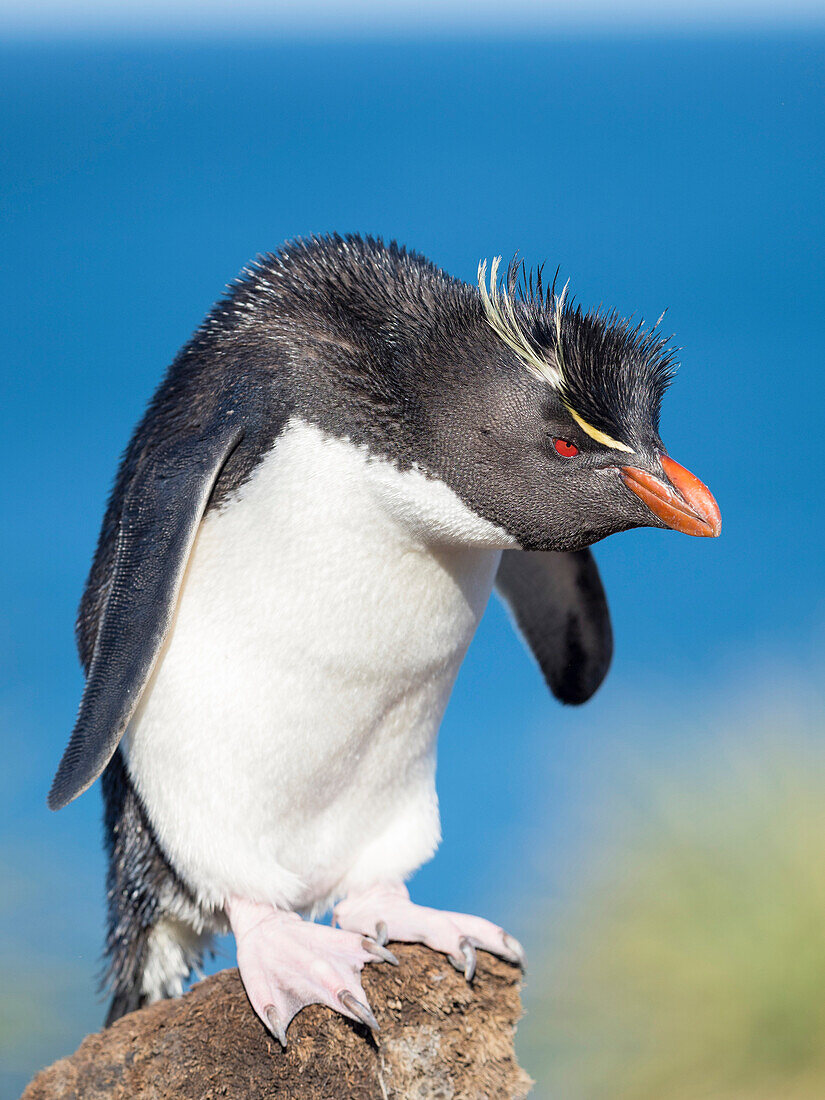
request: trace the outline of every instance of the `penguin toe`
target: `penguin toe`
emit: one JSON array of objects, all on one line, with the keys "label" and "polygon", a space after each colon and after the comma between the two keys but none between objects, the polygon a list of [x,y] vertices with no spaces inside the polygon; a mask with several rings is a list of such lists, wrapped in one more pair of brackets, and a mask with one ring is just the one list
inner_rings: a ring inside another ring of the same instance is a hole
[{"label": "penguin toe", "polygon": [[465,914],[443,911],[417,905],[410,900],[406,887],[398,883],[388,886],[377,886],[349,896],[336,907],[333,920],[341,928],[371,936],[373,945],[382,945],[390,941],[421,943],[447,956],[452,965],[472,982],[477,966],[477,950],[484,950],[522,968],[526,967],[526,956],[521,944],[502,928],[483,918]]},{"label": "penguin toe", "polygon": [[253,1009],[282,1047],[286,1046],[288,1025],[302,1009],[312,1004],[322,1004],[376,1032],[379,1025],[370,1007],[360,979],[360,973],[366,963],[385,961],[398,964],[393,954],[370,938],[361,934],[302,920],[297,914],[278,910],[270,906],[234,900],[227,909],[236,939],[238,966],[243,984]]}]

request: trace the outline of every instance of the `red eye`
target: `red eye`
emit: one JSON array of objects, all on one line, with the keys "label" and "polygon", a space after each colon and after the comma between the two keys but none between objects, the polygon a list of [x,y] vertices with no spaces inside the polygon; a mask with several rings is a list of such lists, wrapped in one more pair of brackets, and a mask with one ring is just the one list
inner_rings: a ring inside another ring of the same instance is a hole
[{"label": "red eye", "polygon": [[561,457],[570,458],[575,457],[579,452],[579,448],[574,444],[564,439],[558,438],[554,442],[555,449]]}]

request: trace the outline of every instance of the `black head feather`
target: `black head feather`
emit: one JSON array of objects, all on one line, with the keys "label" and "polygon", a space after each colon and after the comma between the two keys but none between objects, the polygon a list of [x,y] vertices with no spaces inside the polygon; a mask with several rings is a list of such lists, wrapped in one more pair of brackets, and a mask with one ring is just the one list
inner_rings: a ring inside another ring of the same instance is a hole
[{"label": "black head feather", "polygon": [[585,311],[566,295],[566,288],[559,294],[556,289],[557,278],[547,287],[542,280],[543,267],[528,273],[516,257],[508,267],[505,287],[501,289],[536,356],[561,376],[558,391],[563,403],[589,424],[614,439],[636,449],[658,446],[659,415],[664,394],[675,373],[677,349],[670,344],[671,337],[659,332],[662,317],[652,328],[600,309]]}]

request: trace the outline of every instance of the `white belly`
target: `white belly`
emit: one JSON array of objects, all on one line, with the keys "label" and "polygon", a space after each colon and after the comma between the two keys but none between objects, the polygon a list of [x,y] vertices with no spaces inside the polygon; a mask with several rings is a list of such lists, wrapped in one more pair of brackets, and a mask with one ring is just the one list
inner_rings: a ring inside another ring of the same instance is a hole
[{"label": "white belly", "polygon": [[124,741],[129,769],[161,842],[178,872],[204,902],[219,906],[232,894],[302,909],[320,907],[348,888],[407,875],[435,852],[440,833],[434,779],[436,734],[459,666],[489,597],[501,548],[515,544],[505,533],[471,512],[447,487],[414,471],[405,473],[300,421],[293,421],[248,483],[221,510],[206,517],[193,550],[169,638]]}]

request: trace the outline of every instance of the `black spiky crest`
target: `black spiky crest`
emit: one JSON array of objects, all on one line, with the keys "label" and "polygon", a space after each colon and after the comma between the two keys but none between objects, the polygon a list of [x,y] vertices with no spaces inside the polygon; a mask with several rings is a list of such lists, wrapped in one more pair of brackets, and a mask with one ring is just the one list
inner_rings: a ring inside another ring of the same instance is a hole
[{"label": "black spiky crest", "polygon": [[497,284],[497,262],[492,265],[490,293],[483,286],[487,263],[480,265],[480,285],[487,320],[511,348],[558,392],[562,401],[573,414],[598,431],[632,449],[658,444],[659,413],[664,394],[674,375],[678,350],[671,345],[671,337],[658,331],[664,314],[651,329],[620,316],[616,311],[584,310],[567,296],[567,285],[559,294],[556,290],[558,271],[549,287],[543,281],[543,265],[529,272],[516,255],[510,263],[502,286]]}]

